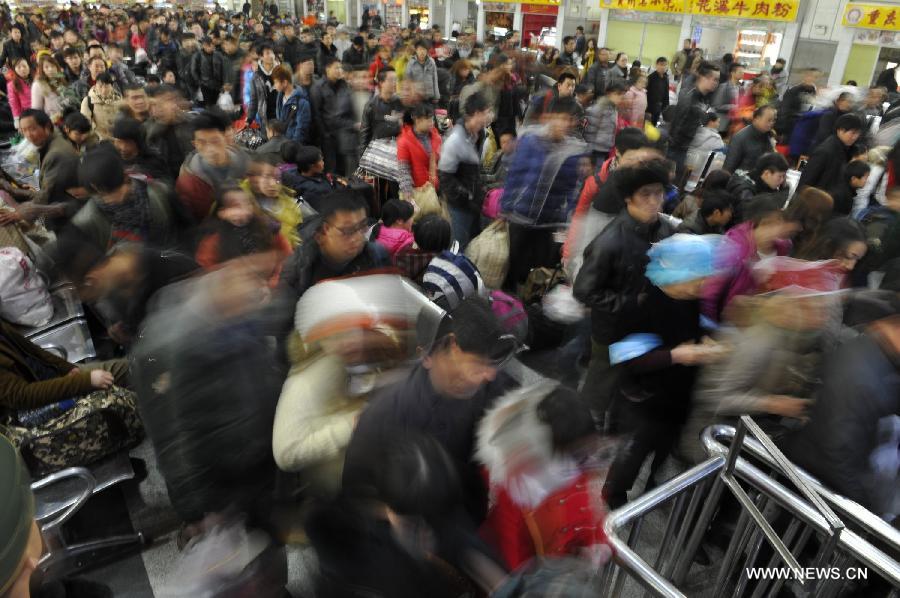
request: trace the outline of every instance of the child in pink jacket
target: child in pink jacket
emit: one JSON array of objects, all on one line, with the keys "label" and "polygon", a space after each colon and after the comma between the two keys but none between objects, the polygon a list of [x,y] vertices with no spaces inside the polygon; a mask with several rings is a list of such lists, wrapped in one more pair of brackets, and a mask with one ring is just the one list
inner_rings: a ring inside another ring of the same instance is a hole
[{"label": "child in pink jacket", "polygon": [[414,238],[411,230],[414,211],[414,206],[409,202],[397,199],[392,199],[385,203],[382,209],[382,222],[377,228],[375,241],[387,249],[393,261],[400,251],[411,247],[414,243]]}]

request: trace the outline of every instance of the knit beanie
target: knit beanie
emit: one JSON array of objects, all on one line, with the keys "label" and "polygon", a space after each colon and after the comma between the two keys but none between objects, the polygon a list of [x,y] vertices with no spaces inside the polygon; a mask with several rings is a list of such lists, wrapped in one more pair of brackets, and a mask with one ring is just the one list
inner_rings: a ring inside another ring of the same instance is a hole
[{"label": "knit beanie", "polygon": [[6,592],[14,581],[27,547],[34,518],[34,500],[30,485],[30,476],[17,450],[7,438],[0,434],[0,595]]},{"label": "knit beanie", "polygon": [[423,288],[427,295],[441,307],[446,310],[453,310],[465,299],[478,295],[482,296],[486,292],[478,268],[464,255],[454,253],[448,250],[441,253],[432,260],[427,267],[423,279]]}]

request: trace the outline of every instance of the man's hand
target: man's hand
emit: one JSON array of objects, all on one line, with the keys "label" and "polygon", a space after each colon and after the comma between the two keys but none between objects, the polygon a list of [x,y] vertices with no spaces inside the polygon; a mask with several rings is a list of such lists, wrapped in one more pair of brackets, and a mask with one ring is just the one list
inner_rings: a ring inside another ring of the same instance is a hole
[{"label": "man's hand", "polygon": [[97,389],[108,389],[114,384],[114,377],[112,373],[102,370],[94,370],[90,372],[91,385]]},{"label": "man's hand", "polygon": [[805,419],[807,410],[812,403],[810,399],[803,399],[785,395],[772,395],[764,399],[763,406],[764,410],[770,413],[798,419]]},{"label": "man's hand", "polygon": [[82,371],[77,367],[74,367],[66,374],[70,376],[79,374]]},{"label": "man's hand", "polygon": [[36,218],[38,214],[38,209],[30,202],[17,204],[14,211],[6,211],[0,214],[0,225],[4,225],[20,221],[33,222]]}]

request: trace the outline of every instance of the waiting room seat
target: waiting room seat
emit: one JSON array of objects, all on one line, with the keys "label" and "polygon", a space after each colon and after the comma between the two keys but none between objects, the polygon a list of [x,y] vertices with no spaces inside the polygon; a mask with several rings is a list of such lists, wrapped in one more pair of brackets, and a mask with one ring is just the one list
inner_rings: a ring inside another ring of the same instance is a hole
[{"label": "waiting room seat", "polygon": [[41,530],[47,549],[38,566],[50,580],[61,579],[85,569],[110,562],[144,546],[148,542],[142,532],[100,538],[71,545],[66,540],[64,526],[94,495],[115,485],[135,477],[127,452],[121,452],[89,467],[71,467],[49,475],[33,483],[32,487],[35,497],[35,518]]}]

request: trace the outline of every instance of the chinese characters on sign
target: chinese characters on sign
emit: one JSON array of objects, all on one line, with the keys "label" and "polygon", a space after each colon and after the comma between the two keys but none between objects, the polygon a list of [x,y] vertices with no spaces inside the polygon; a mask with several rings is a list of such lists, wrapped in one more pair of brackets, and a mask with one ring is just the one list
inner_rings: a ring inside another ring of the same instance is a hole
[{"label": "chinese characters on sign", "polygon": [[843,18],[844,26],[890,31],[900,31],[900,7],[896,4],[865,4],[852,2],[847,4]]},{"label": "chinese characters on sign", "polygon": [[699,15],[783,21],[794,21],[797,16],[800,0],[601,0],[601,8],[624,10],[661,12],[679,14],[689,13]]}]

